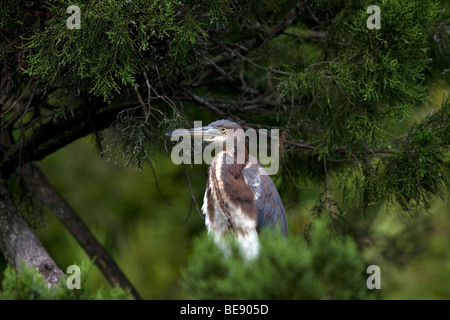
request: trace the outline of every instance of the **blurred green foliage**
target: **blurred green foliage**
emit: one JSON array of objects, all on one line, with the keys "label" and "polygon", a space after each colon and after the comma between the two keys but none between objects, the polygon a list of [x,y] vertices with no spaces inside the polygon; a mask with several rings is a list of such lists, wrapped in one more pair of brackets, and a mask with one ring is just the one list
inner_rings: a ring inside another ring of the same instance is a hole
[{"label": "blurred green foliage", "polygon": [[[34,268],[24,264],[19,272],[8,266],[4,272],[4,278],[1,285],[0,300],[131,300],[133,298],[130,292],[119,287],[108,289],[101,287],[93,294],[89,293],[84,280],[79,289],[70,289],[67,287],[66,278],[62,277],[59,283],[52,288],[48,287],[42,275]],[[80,280],[85,279],[90,267],[88,263],[84,263],[80,268],[81,275]]]},{"label": "blurred green foliage", "polygon": [[183,284],[191,299],[256,299],[260,300],[277,299],[369,299],[377,297],[378,291],[371,291],[366,287],[365,264],[363,259],[354,242],[349,238],[339,238],[330,231],[326,219],[316,219],[310,231],[307,243],[297,235],[286,238],[273,232],[266,230],[260,234],[262,250],[258,258],[254,260],[245,262],[239,255],[237,251],[229,258],[224,258],[223,252],[216,246],[211,238],[205,235],[197,238],[189,265],[183,275],[184,279]]}]

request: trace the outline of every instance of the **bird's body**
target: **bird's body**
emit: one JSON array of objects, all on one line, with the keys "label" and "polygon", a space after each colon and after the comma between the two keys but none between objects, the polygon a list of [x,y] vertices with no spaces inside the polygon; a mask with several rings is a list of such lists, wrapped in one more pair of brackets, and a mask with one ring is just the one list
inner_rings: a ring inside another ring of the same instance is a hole
[{"label": "bird's body", "polygon": [[205,216],[205,223],[209,233],[213,234],[216,242],[225,250],[223,240],[228,234],[233,233],[236,237],[242,254],[246,257],[252,258],[257,256],[259,249],[259,244],[257,232],[257,210],[255,196],[246,182],[242,172],[245,168],[245,164],[239,164],[229,163],[232,156],[225,151],[221,151],[214,158],[209,169],[209,175],[203,203],[202,210]]},{"label": "bird's body", "polygon": [[254,157],[248,154],[245,137],[239,125],[228,120],[220,120],[212,123],[206,127],[190,129],[192,135],[202,136],[205,141],[213,143],[219,148],[208,170],[208,180],[203,201],[202,211],[205,216],[205,222],[208,233],[213,235],[216,244],[228,254],[229,250],[226,238],[230,235],[236,238],[241,254],[249,260],[258,256],[260,245],[257,233],[265,226],[278,227],[283,235],[287,234],[287,227],[285,213],[280,197],[274,184],[261,165]]}]

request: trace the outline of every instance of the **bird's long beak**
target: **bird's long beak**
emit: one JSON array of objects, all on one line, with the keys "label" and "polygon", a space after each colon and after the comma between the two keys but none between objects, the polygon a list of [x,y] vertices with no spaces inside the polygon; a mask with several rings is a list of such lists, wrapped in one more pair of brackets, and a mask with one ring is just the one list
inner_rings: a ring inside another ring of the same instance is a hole
[{"label": "bird's long beak", "polygon": [[216,137],[222,136],[219,130],[213,127],[209,126],[204,126],[206,127],[201,127],[189,129],[178,129],[174,131],[165,133],[167,136],[176,137],[185,136],[183,137],[189,136],[201,138],[205,141],[210,141],[214,140],[215,136]]}]

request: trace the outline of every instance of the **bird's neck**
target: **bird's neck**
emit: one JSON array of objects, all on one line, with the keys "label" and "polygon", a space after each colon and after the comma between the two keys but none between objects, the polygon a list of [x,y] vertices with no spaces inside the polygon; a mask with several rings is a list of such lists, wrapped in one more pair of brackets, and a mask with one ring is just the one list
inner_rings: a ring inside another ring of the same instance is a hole
[{"label": "bird's neck", "polygon": [[247,141],[239,143],[234,142],[236,143],[233,144],[224,146],[223,151],[227,153],[230,157],[228,157],[232,159],[232,163],[228,163],[230,164],[237,165],[243,168],[247,163],[249,159],[248,146]]}]

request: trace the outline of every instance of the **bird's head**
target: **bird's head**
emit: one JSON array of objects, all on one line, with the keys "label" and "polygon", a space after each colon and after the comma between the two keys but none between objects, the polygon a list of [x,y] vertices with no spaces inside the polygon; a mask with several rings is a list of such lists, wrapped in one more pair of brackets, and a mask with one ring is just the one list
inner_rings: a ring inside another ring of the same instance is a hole
[{"label": "bird's head", "polygon": [[[184,130],[178,130],[171,132],[166,133],[166,135],[175,136],[185,136],[189,135],[194,137],[198,137],[203,139],[203,141],[211,143],[215,145],[225,147],[227,140],[233,139],[233,142],[237,136],[237,141],[240,141],[241,136],[244,137],[242,129],[239,125],[229,120],[218,120],[213,122],[206,126]],[[231,143],[232,146],[235,143]]]}]

